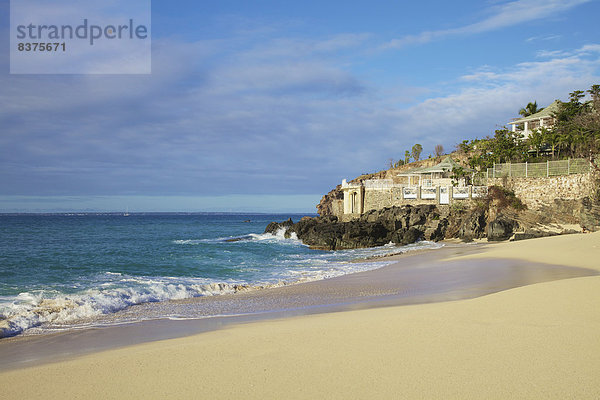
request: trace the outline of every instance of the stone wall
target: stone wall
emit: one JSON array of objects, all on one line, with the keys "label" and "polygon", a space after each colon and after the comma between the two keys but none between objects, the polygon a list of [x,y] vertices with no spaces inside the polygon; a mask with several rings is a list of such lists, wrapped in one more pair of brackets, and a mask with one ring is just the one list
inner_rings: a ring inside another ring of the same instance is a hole
[{"label": "stone wall", "polygon": [[435,205],[439,202],[435,199],[428,200],[426,199],[404,199],[403,196],[401,187],[394,187],[387,189],[365,189],[364,207],[364,211],[367,212],[371,210],[380,210],[387,207],[396,206],[424,204],[431,204]]},{"label": "stone wall", "polygon": [[392,194],[390,189],[385,189],[381,190],[375,189],[368,189],[365,191],[364,206],[365,211],[381,209],[385,207],[390,207],[392,204]]},{"label": "stone wall", "polygon": [[336,199],[331,201],[331,214],[340,217],[344,214],[344,204],[343,200],[340,200]]},{"label": "stone wall", "polygon": [[529,178],[502,178],[488,179],[488,186],[494,185],[503,186],[514,191],[516,196],[522,200],[530,209],[538,209],[543,206],[553,204],[555,199],[571,200],[575,200],[592,195],[594,190],[594,178],[592,173],[586,173],[584,174],[577,174],[551,177]]}]

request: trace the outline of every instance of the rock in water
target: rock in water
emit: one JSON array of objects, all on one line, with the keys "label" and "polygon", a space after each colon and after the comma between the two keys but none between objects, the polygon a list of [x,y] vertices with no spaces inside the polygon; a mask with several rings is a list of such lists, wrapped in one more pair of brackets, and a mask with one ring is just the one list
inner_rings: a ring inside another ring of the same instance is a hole
[{"label": "rock in water", "polygon": [[294,224],[291,218],[289,218],[289,219],[280,223],[276,222],[273,222],[269,223],[265,229],[264,233],[268,233],[275,234],[281,229],[288,229],[294,225]]}]

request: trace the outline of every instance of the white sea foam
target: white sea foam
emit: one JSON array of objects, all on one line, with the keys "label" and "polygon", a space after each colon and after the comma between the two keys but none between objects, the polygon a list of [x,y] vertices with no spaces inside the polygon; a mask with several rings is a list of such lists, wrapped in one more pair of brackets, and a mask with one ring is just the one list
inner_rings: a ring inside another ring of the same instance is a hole
[{"label": "white sea foam", "polygon": [[[440,248],[441,244],[429,242],[421,242],[410,245],[398,247],[393,244],[375,248],[347,250],[328,252],[312,252],[300,255],[291,253],[287,258],[278,261],[273,268],[261,270],[260,280],[252,282],[238,281],[219,281],[212,279],[198,278],[134,276],[113,272],[105,272],[98,276],[94,288],[67,295],[58,291],[44,290],[24,292],[15,297],[6,296],[0,297],[0,338],[21,333],[33,327],[53,325],[87,323],[99,315],[113,313],[136,304],[233,293],[239,290],[281,286],[296,283],[332,278],[346,274],[371,270],[382,267],[390,262],[370,258],[428,248]],[[285,238],[285,230],[280,230],[274,234],[251,234],[242,240],[283,245],[304,246],[296,237]],[[240,271],[258,270],[255,265],[245,266],[242,262],[239,266]],[[194,244],[196,240],[183,240],[172,242],[178,244]],[[350,262],[357,259],[367,259],[362,262]]]},{"label": "white sea foam", "polygon": [[302,245],[302,242],[298,238],[295,232],[291,233],[289,238],[285,238],[286,228],[280,228],[275,234],[269,233],[264,233],[260,234],[252,233],[246,235],[199,239],[183,239],[173,240],[172,243],[180,245],[197,245],[207,243],[216,243],[229,242],[234,243],[255,242],[259,242],[263,241],[272,243],[277,242],[283,244],[289,244]]},{"label": "white sea foam", "polygon": [[270,233],[256,234],[250,234],[249,236],[254,240],[262,241],[265,240],[270,241],[287,242],[291,242],[297,244],[301,244],[301,242],[298,238],[296,233],[294,232],[291,233],[289,238],[284,237],[288,229],[282,227],[277,230],[274,234]]},{"label": "white sea foam", "polygon": [[[209,296],[235,292],[243,283],[227,282],[216,282],[205,279],[158,277],[129,277],[123,275],[123,279],[109,283],[109,287],[100,289],[89,289],[79,294],[67,295],[60,295],[54,291],[24,292],[13,298],[5,298],[0,300],[0,338],[18,334],[30,328],[45,324],[67,324],[80,320],[85,320],[103,314],[113,313],[136,304],[169,300],[174,300],[202,296]],[[118,284],[122,287],[113,287]]]}]

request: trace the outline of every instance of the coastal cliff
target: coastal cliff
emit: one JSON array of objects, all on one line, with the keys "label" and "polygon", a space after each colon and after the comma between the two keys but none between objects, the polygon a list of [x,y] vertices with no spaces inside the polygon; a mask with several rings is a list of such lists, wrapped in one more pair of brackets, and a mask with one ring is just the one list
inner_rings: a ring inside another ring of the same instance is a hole
[{"label": "coastal cliff", "polygon": [[[491,177],[479,175],[478,184],[482,186],[476,197],[474,186],[461,196],[452,197],[453,201],[446,204],[428,197],[424,200],[415,196],[405,200],[405,193],[397,188],[405,182],[398,182],[399,177],[408,170],[417,171],[436,160],[430,159],[392,168],[369,175],[362,175],[348,182],[352,184],[344,188],[339,185],[324,196],[317,206],[319,217],[300,221],[295,224],[291,221],[286,221],[285,225],[271,224],[265,232],[274,232],[285,227],[288,236],[294,234],[305,243],[314,248],[333,250],[383,245],[388,243],[405,244],[420,240],[438,240],[456,238],[466,241],[485,238],[489,241],[518,240],[569,233],[600,230],[600,171],[592,161],[587,169],[586,160],[552,161],[552,166],[558,168],[558,162],[568,171],[556,170],[550,175],[550,162],[519,165],[534,172],[541,165],[546,172],[544,176],[513,176]],[[568,172],[569,165],[579,165],[583,166],[580,172]],[[347,205],[351,203],[358,211],[349,212]],[[350,201],[350,190],[356,199]],[[515,163],[515,172],[520,167]]]},{"label": "coastal cliff", "polygon": [[272,222],[266,227],[265,232],[274,234],[281,229],[285,230],[285,237],[295,236],[311,248],[327,250],[336,250],[379,246],[391,243],[404,245],[421,240],[437,241],[456,238],[466,241],[485,238],[489,241],[516,240],[580,232],[584,230],[600,230],[600,205],[588,198],[566,201],[556,200],[554,204],[541,211],[528,210],[511,192],[493,186],[487,199],[462,207],[424,205],[393,207],[369,211],[354,220],[343,222],[333,215],[324,215],[317,217],[305,217],[295,223],[290,219],[283,222]]}]

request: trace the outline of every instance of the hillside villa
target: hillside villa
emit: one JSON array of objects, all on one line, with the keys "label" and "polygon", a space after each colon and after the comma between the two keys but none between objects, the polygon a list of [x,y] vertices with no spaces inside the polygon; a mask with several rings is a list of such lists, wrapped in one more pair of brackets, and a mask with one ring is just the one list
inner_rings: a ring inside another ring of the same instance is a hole
[{"label": "hillside villa", "polygon": [[554,102],[545,108],[538,112],[528,116],[514,119],[507,124],[511,126],[511,131],[523,134],[524,138],[528,138],[532,131],[544,127],[549,129],[553,127],[555,123],[554,113],[555,113],[559,110],[560,100],[555,100]]}]

